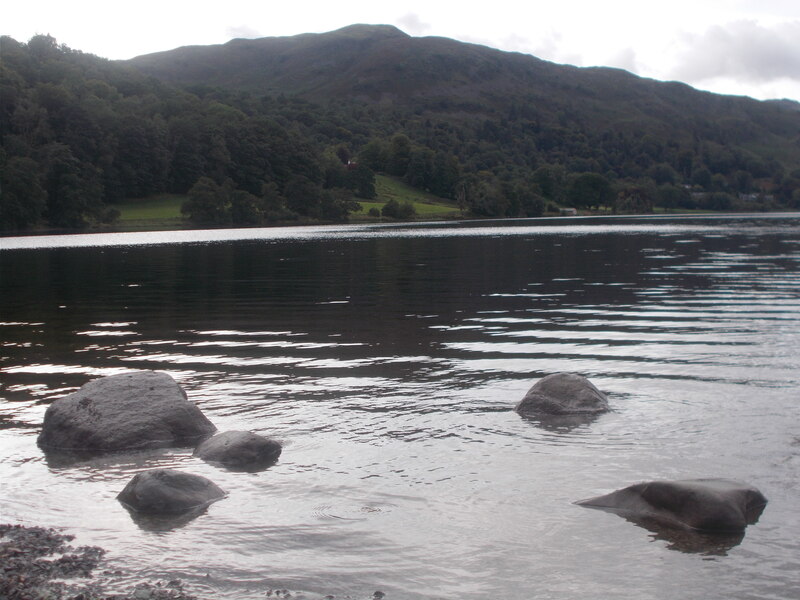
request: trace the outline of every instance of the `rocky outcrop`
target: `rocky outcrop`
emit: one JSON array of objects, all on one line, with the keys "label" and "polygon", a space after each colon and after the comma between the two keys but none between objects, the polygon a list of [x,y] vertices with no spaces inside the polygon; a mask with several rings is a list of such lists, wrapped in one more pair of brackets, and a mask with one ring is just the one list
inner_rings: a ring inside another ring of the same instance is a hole
[{"label": "rocky outcrop", "polygon": [[514,409],[523,416],[558,415],[585,415],[598,414],[609,410],[608,400],[605,395],[583,376],[571,373],[556,373],[540,379],[527,393]]},{"label": "rocky outcrop", "polygon": [[187,397],[184,391],[169,375],[152,371],[143,371],[104,377],[87,383],[76,392],[54,401],[47,409],[38,443],[45,450],[76,451],[94,454],[154,448],[194,446],[201,440],[215,432],[216,428]]},{"label": "rocky outcrop", "polygon": [[208,462],[219,464],[231,469],[240,470],[258,470],[269,467],[276,462],[282,451],[281,444],[274,440],[247,431],[227,431],[215,435],[203,441],[194,451],[194,455]]},{"label": "rocky outcrop", "polygon": [[627,518],[650,519],[669,526],[707,532],[742,532],[747,525],[756,523],[768,501],[759,490],[746,484],[726,479],[694,479],[688,480],[644,482],[604,495],[576,502],[580,505],[614,511]]},{"label": "rocky outcrop", "polygon": [[116,498],[132,510],[142,513],[160,515],[181,513],[202,508],[215,501],[224,497],[226,493],[209,479],[200,476],[169,469],[157,469],[139,473],[133,477]]}]

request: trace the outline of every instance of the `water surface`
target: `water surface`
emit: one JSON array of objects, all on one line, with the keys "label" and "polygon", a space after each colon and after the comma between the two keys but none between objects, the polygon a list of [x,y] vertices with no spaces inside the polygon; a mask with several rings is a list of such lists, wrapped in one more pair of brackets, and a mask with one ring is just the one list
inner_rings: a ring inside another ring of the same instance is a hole
[{"label": "water surface", "polygon": [[[800,518],[797,514],[800,444],[800,217],[767,215],[758,217],[564,219],[406,226],[354,226],[0,238],[0,515],[4,521],[64,527],[81,542],[103,545],[128,582],[147,577],[180,577],[197,593],[210,598],[260,598],[270,588],[294,590],[314,599],[329,594],[367,599],[378,588],[390,598],[795,598],[799,584]],[[168,371],[221,430],[246,429],[276,437],[285,444],[279,464],[257,474],[222,471],[191,457],[191,449],[168,450],[64,464],[46,458],[34,443],[47,404],[95,377],[139,369]],[[681,537],[637,526],[615,515],[574,506],[573,502],[650,478],[731,477],[757,485],[770,501],[760,521],[738,539]],[[196,518],[179,521],[135,520],[114,498],[135,472],[166,466],[208,476],[231,494]],[[614,411],[586,423],[548,423],[523,420],[511,409],[538,378],[560,370],[582,373],[608,394]]]}]

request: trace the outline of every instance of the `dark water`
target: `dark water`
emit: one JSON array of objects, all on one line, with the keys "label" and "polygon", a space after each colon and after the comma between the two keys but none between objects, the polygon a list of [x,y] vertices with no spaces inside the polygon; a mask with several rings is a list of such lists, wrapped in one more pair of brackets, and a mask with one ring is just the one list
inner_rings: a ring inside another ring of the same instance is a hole
[{"label": "dark water", "polygon": [[[0,239],[0,515],[3,521],[66,527],[82,543],[102,544],[126,578],[178,576],[204,597],[260,598],[268,588],[285,588],[316,599],[328,594],[364,599],[381,589],[389,600],[431,598],[574,599],[797,598],[800,577],[800,217],[556,220],[405,227],[342,227]],[[138,369],[158,369],[172,374],[220,429],[249,429],[282,439],[285,451],[277,465],[258,474],[225,472],[193,459],[190,450],[171,450],[64,465],[48,461],[34,443],[47,403],[95,377]],[[575,506],[572,502],[650,478],[731,477],[757,485],[770,501],[760,521],[739,538],[684,536],[639,526],[614,515]],[[114,498],[134,472],[158,465],[207,475],[231,494],[192,520],[159,522],[135,520]],[[510,409],[539,377],[559,370],[583,373],[608,394],[614,411],[589,423],[557,424],[524,421]]]}]

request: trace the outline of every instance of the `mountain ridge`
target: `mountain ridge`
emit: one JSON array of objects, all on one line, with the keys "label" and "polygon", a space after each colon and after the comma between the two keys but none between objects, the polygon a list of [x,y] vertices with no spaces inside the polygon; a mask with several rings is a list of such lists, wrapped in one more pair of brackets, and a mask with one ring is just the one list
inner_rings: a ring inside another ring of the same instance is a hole
[{"label": "mountain ridge", "polygon": [[392,26],[360,24],[325,33],[248,40],[236,39],[221,45],[187,47],[138,57],[125,62],[147,74],[176,85],[217,87],[257,94],[287,94],[318,103],[341,102],[411,106],[414,110],[444,115],[466,105],[483,117],[500,117],[514,105],[523,106],[539,125],[571,121],[588,130],[629,131],[642,123],[631,125],[635,119],[649,122],[645,128],[667,136],[676,128],[686,130],[686,137],[707,137],[708,122],[719,123],[721,119],[738,120],[742,130],[755,143],[781,145],[800,162],[800,124],[792,101],[761,101],[746,97],[720,95],[695,89],[684,83],[647,79],[624,70],[607,67],[578,67],[548,62],[528,54],[510,52],[440,37],[413,37]]},{"label": "mountain ridge", "polygon": [[800,208],[800,109],[791,101],[761,101],[694,90],[686,84],[645,79],[616,68],[560,66],[531,56],[438,37],[414,38],[390,26],[353,25],[333,32],[253,40],[237,39],[221,45],[186,47],[124,61],[110,61],[67,47],[49,36],[35,36],[27,43],[0,36],[3,60],[0,64],[0,176],[3,180],[0,227],[22,228],[45,222],[52,226],[77,227],[115,218],[111,205],[123,199],[167,193],[192,195],[191,218],[198,222],[257,224],[291,218],[341,220],[355,207],[351,197],[373,198],[375,173],[387,175],[456,203],[464,214],[493,217],[537,215],[564,206],[642,213],[655,209],[766,210]]}]

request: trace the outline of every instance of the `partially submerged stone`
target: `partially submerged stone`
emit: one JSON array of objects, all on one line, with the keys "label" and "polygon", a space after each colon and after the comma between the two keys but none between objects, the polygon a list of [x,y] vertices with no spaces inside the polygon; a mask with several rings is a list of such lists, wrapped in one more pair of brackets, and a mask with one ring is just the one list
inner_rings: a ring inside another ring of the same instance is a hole
[{"label": "partially submerged stone", "polygon": [[169,469],[155,469],[136,474],[118,495],[117,499],[131,509],[140,513],[161,515],[166,514],[177,514],[204,507],[213,502],[224,497],[226,493],[209,479],[196,475]]},{"label": "partially submerged stone", "polygon": [[281,454],[282,448],[279,442],[251,432],[243,431],[227,431],[215,435],[203,441],[194,451],[194,455],[208,462],[217,463],[232,469],[251,470],[256,470],[267,467],[275,463]]},{"label": "partially submerged stone", "polygon": [[608,398],[587,379],[581,375],[570,373],[555,373],[547,376],[539,380],[516,406],[515,411],[525,416],[556,415],[586,415],[597,414],[609,411]]},{"label": "partially submerged stone", "polygon": [[188,400],[185,392],[168,374],[151,371],[142,371],[100,378],[86,384],[75,392],[54,401],[47,409],[38,443],[44,450],[75,451],[97,454],[112,452],[155,448],[192,446],[215,431],[216,427],[205,417],[197,406]]},{"label": "partially submerged stone", "polygon": [[639,483],[614,492],[577,502],[579,505],[613,511],[629,518],[651,519],[670,526],[708,532],[742,532],[747,525],[756,523],[768,501],[756,487],[736,481],[725,479],[692,479],[671,481],[655,481]]}]

